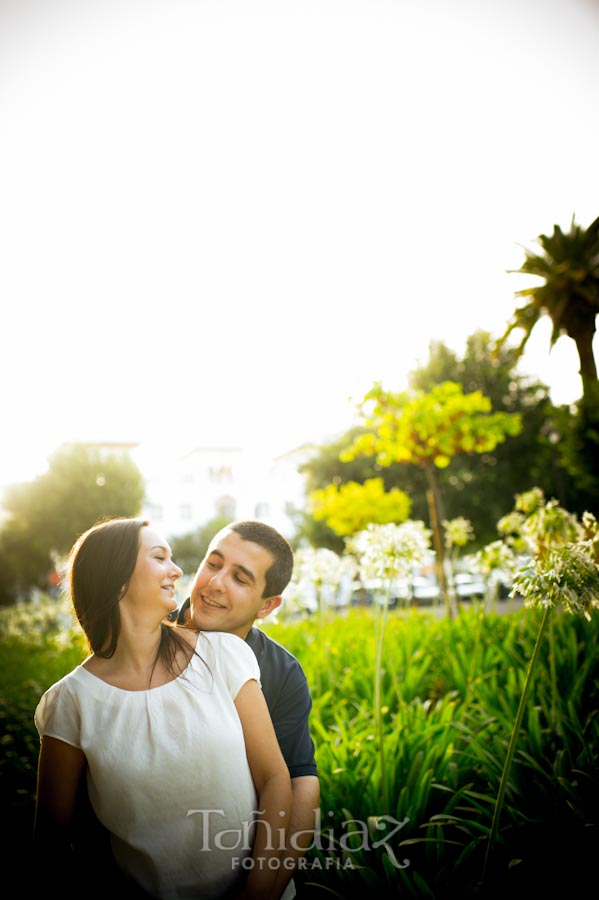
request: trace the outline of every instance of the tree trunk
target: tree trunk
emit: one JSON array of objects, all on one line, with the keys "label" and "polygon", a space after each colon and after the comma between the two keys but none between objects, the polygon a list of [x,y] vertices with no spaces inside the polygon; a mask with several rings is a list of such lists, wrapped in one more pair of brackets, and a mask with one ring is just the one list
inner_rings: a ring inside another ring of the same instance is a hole
[{"label": "tree trunk", "polygon": [[453,612],[448,587],[445,569],[445,558],[443,536],[441,523],[444,517],[442,500],[435,472],[432,465],[428,464],[424,468],[429,487],[426,493],[435,553],[435,568],[440,591],[441,599],[443,603],[448,617],[453,618]]},{"label": "tree trunk", "polygon": [[581,329],[580,332],[571,335],[576,344],[578,354],[580,363],[580,373],[583,384],[583,394],[586,395],[589,388],[592,390],[592,385],[597,382],[598,376],[597,367],[593,351],[593,341],[595,329]]}]

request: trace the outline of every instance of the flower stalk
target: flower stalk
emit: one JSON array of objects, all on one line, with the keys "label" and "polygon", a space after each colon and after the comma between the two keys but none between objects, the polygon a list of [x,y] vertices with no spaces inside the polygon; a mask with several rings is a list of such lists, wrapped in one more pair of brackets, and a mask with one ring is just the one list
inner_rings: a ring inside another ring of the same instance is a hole
[{"label": "flower stalk", "polygon": [[517,742],[525,711],[544,632],[546,628],[552,608],[548,605],[544,610],[529,665],[515,720],[513,725],[496,800],[490,833],[486,849],[483,872],[483,883],[484,883],[491,863],[501,815]]},{"label": "flower stalk", "polygon": [[373,708],[379,760],[381,789],[386,810],[390,809],[385,758],[382,695],[384,672],[384,639],[387,622],[391,592],[396,579],[406,577],[414,564],[422,563],[430,546],[431,533],[422,522],[410,520],[399,525],[391,524],[378,525],[373,523],[346,542],[348,550],[357,556],[361,581],[374,587],[377,606],[375,622],[375,658],[373,696]]}]

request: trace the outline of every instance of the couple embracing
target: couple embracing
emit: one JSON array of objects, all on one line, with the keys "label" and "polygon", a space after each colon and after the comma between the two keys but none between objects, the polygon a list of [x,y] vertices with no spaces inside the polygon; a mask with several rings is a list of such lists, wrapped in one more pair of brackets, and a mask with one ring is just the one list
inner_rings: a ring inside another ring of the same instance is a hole
[{"label": "couple embracing", "polygon": [[[69,583],[74,609],[92,651],[86,660],[44,693],[34,716],[41,739],[34,833],[35,858],[47,890],[49,879],[62,892],[105,894],[121,890],[131,897],[267,900],[294,897],[293,870],[312,840],[319,803],[319,786],[309,725],[311,697],[303,670],[293,655],[253,625],[278,607],[293,570],[293,554],[287,541],[272,527],[260,521],[234,522],[215,535],[193,581],[189,599],[178,610],[174,584],[182,574],[163,535],[142,519],[112,519],[94,526],[77,540],[69,555]],[[100,840],[82,840],[82,793],[108,838],[109,856],[103,859]]]}]

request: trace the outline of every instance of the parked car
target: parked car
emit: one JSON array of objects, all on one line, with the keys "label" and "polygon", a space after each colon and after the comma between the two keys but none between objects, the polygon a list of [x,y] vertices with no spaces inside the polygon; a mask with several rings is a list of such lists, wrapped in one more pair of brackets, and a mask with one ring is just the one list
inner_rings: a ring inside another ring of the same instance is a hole
[{"label": "parked car", "polygon": [[478,574],[466,572],[456,573],[454,577],[454,584],[457,601],[484,600],[486,593],[486,585],[484,579]]},{"label": "parked car", "polygon": [[412,601],[417,605],[432,605],[438,601],[440,596],[440,589],[435,577],[426,575],[414,575],[411,584]]},{"label": "parked car", "polygon": [[[351,605],[360,606],[377,604],[382,605],[386,596],[387,589],[380,580],[372,580],[355,583],[351,597]],[[391,585],[387,602],[390,609],[409,604],[412,597],[410,580],[405,578],[394,579]]]}]

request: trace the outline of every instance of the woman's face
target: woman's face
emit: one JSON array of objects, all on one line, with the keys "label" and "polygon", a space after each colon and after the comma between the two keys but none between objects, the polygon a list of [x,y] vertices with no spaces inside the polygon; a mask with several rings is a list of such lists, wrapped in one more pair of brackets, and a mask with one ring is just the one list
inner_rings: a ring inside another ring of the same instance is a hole
[{"label": "woman's face", "polygon": [[140,544],[135,567],[124,594],[121,599],[131,605],[147,610],[155,608],[161,618],[178,606],[175,597],[175,583],[183,574],[181,569],[173,562],[171,550],[167,542],[161,534],[150,526],[143,526],[140,531]]}]

